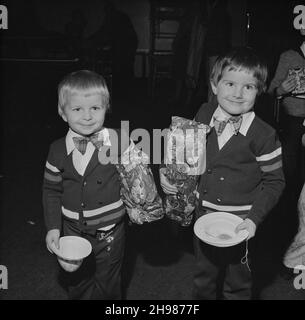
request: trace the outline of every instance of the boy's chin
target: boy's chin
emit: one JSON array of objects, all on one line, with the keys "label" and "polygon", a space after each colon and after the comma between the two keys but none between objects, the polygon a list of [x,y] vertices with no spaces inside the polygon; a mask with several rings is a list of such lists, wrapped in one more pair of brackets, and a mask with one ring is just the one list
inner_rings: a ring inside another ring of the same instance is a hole
[{"label": "boy's chin", "polygon": [[236,116],[240,114],[239,110],[232,110],[232,109],[221,106],[220,106],[223,112],[228,116]]},{"label": "boy's chin", "polygon": [[74,129],[76,130],[72,129],[72,130],[78,134],[84,136],[90,136],[100,131],[101,129],[98,128],[96,129],[91,128],[93,129],[84,130],[80,130]]},{"label": "boy's chin", "polygon": [[237,109],[223,108],[222,106],[222,110],[227,114],[230,116],[238,116],[244,114],[248,112],[253,111],[253,107],[249,109],[247,108],[246,110],[241,108],[242,109]]}]

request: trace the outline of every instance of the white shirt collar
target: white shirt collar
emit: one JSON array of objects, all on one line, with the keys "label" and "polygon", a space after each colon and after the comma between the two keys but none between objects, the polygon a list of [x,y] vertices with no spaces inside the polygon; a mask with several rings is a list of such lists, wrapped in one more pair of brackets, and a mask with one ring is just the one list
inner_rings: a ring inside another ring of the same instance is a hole
[{"label": "white shirt collar", "polygon": [[[253,111],[251,111],[244,114],[242,114],[242,118],[243,118],[239,132],[245,136],[247,136],[246,135],[253,120],[254,120],[255,114]],[[215,118],[220,121],[224,121],[228,119],[230,117],[224,113],[222,109],[218,106],[214,113],[212,117],[209,125],[210,127],[214,127],[214,118]]]},{"label": "white shirt collar", "polygon": [[[73,139],[73,137],[81,137],[83,136],[79,134],[70,129],[69,130],[67,134],[65,139],[66,143],[67,155],[68,155],[75,149],[75,145]],[[109,132],[107,128],[103,128],[99,133],[98,139],[103,141],[105,146],[111,146],[111,144],[109,136]]]}]

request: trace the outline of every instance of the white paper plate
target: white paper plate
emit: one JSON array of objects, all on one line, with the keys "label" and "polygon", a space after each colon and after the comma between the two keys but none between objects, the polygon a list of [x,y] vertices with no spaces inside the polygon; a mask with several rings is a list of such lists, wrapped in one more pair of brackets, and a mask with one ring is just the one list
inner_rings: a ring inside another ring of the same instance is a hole
[{"label": "white paper plate", "polygon": [[55,246],[52,248],[55,254],[60,257],[64,259],[71,260],[78,260],[83,259],[88,256],[91,252],[92,251],[92,247],[89,241],[81,237],[75,236],[64,236],[59,239],[59,241],[60,249],[58,250]]},{"label": "white paper plate", "polygon": [[77,270],[81,266],[83,259],[87,257],[92,251],[92,247],[89,241],[81,237],[75,236],[64,236],[59,239],[60,249],[58,250],[54,245],[52,249],[57,256],[58,261],[61,266],[65,270],[69,272],[73,272]]},{"label": "white paper plate", "polygon": [[235,215],[225,212],[214,212],[201,216],[195,223],[194,228],[194,232],[196,236],[204,242],[211,245],[219,247],[226,247],[233,246],[243,241],[247,238],[249,234],[247,230],[243,230],[237,233],[235,231],[236,227],[243,221],[243,219]]}]

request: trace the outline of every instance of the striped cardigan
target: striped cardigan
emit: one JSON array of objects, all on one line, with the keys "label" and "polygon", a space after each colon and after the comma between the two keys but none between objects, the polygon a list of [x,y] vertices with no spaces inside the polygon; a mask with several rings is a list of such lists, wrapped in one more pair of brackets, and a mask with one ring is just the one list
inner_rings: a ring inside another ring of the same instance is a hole
[{"label": "striped cardigan", "polygon": [[111,164],[103,165],[98,161],[98,150],[95,150],[83,176],[78,173],[74,167],[72,160],[72,153],[67,154],[65,137],[52,143],[50,147],[45,169],[43,185],[43,201],[45,222],[48,230],[55,229],[61,229],[61,221],[63,216],[69,220],[77,222],[78,226],[81,231],[87,232],[111,225],[120,222],[125,213],[125,208],[120,197],[120,179],[117,171],[115,165]]},{"label": "striped cardigan", "polygon": [[[207,138],[207,156],[206,169],[205,173],[201,176],[198,189],[199,204],[197,208],[197,214],[204,207],[218,211],[224,211],[250,218],[257,225],[264,219],[267,214],[277,203],[285,185],[282,168],[281,151],[281,146],[274,129],[256,116],[255,116],[245,136],[240,133],[233,135],[221,150],[219,150],[216,132],[213,128]],[[213,114],[217,107],[217,104],[205,104],[200,109],[195,118],[195,120],[206,124],[210,123]]]}]

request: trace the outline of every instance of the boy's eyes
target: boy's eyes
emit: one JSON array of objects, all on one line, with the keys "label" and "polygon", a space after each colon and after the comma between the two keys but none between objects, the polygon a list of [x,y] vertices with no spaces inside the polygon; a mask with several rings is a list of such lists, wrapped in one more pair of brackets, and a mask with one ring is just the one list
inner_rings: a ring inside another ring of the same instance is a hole
[{"label": "boy's eyes", "polygon": [[[95,106],[91,107],[91,110],[98,111],[96,110],[100,110],[104,107],[100,106]],[[77,111],[77,112],[81,110],[83,108],[79,107],[76,107],[72,108],[72,111]]]},{"label": "boy's eyes", "polygon": [[255,90],[256,88],[256,86],[254,85],[247,85],[244,87],[248,90]]},{"label": "boy's eyes", "polygon": [[226,85],[230,87],[231,87],[235,84],[232,82],[227,82]]},{"label": "boy's eyes", "polygon": [[98,110],[99,110],[103,107],[97,106],[95,106],[91,108],[95,111]]},{"label": "boy's eyes", "polygon": [[[244,88],[248,90],[255,90],[257,89],[256,85],[248,84],[250,85],[245,85]],[[234,83],[232,82],[226,82],[225,84],[227,85],[225,86],[232,87],[234,86]]]}]

